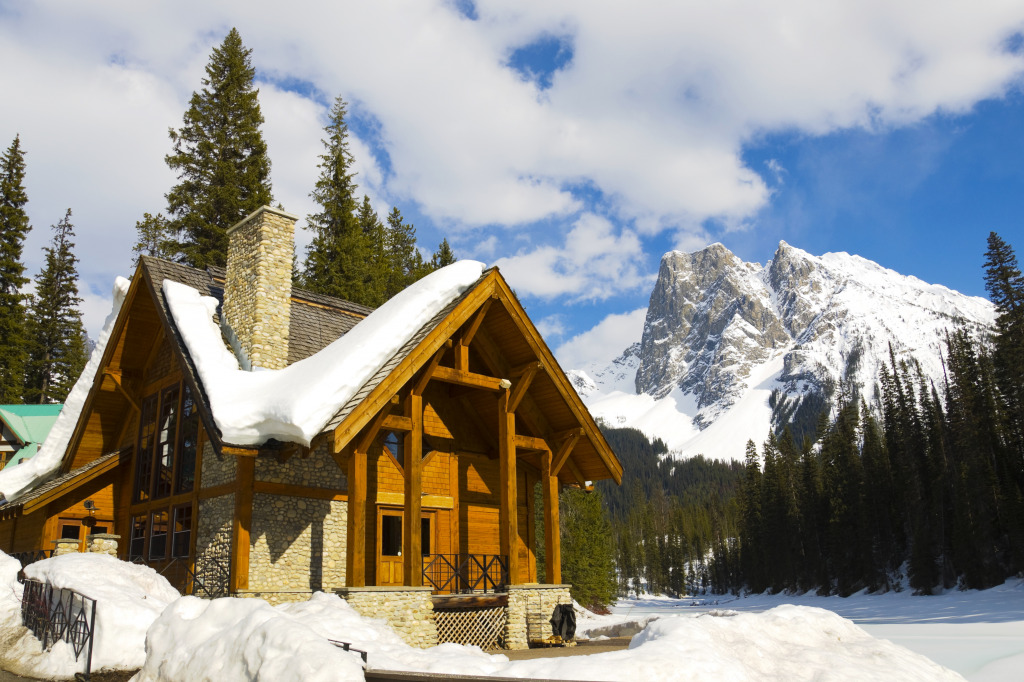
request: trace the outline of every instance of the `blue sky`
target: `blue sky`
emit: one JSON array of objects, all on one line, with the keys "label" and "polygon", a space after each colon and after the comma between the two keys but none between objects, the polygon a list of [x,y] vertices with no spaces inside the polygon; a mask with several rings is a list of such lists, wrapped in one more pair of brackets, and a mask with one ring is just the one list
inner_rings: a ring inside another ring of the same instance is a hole
[{"label": "blue sky", "polygon": [[20,104],[0,108],[0,141],[5,147],[17,132],[27,153],[29,210],[34,227],[24,254],[31,274],[38,271],[49,228],[69,205],[75,214],[87,327],[95,335],[109,305],[112,278],[127,273],[136,219],[165,208],[163,195],[176,180],[164,164],[168,128],[178,126],[212,49],[234,25],[253,52],[273,169],[274,199],[302,217],[309,213],[320,137],[331,101],[339,93],[348,101],[359,182],[383,216],[394,204],[416,225],[421,246],[431,250],[447,235],[458,255],[500,265],[562,361],[571,366],[636,341],[659,258],[668,249],[693,250],[719,240],[745,260],[766,262],[781,239],[815,254],[838,250],[856,253],[900,272],[976,295],[984,295],[980,265],[990,229],[1023,250],[1024,180],[1024,5],[993,0],[805,3],[800,1],[712,3],[639,0],[628,7],[583,1],[437,0],[319,3],[224,2],[138,3],[0,2],[0,63],[20,65],[0,73],[0,87]]}]

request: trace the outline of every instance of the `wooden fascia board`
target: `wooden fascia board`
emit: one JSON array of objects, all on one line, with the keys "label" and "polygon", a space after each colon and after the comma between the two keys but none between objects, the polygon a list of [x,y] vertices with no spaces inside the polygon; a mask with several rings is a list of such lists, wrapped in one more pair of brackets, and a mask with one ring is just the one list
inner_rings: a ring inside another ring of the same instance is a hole
[{"label": "wooden fascia board", "polygon": [[497,271],[492,269],[456,307],[452,312],[433,329],[365,399],[334,430],[335,451],[342,449],[386,404],[443,345],[494,292]]},{"label": "wooden fascia board", "polygon": [[[198,379],[189,369],[188,361],[182,353],[183,342],[174,322],[158,302],[161,298],[157,293],[157,283],[153,281],[148,269],[144,269],[145,277],[156,311],[157,315],[161,322],[164,334],[170,333],[174,339],[172,345],[172,353],[176,358],[184,381],[188,383],[203,423],[207,438],[211,440],[215,450],[220,451],[225,444],[213,418],[212,411],[207,403],[207,397]],[[142,268],[140,259],[140,270]]]},{"label": "wooden fascia board", "polygon": [[122,454],[117,457],[113,457],[108,461],[70,480],[64,485],[54,489],[22,505],[24,514],[29,514],[83,485],[116,468],[126,457]]},{"label": "wooden fascia board", "polygon": [[103,356],[93,379],[93,383],[81,410],[74,430],[61,460],[60,473],[67,473],[73,460],[71,454],[77,451],[84,433],[85,425],[88,421],[87,416],[91,413],[95,399],[101,389],[106,369],[109,365],[114,351],[123,332],[142,279],[140,275],[143,269],[140,261],[129,287],[106,345]]},{"label": "wooden fascia board", "polygon": [[522,331],[528,343],[543,364],[547,374],[586,433],[588,439],[601,459],[608,472],[617,484],[621,484],[622,466],[604,437],[589,411],[583,403],[555,358],[524,310],[507,284],[495,267],[495,285],[499,299],[514,322]]}]

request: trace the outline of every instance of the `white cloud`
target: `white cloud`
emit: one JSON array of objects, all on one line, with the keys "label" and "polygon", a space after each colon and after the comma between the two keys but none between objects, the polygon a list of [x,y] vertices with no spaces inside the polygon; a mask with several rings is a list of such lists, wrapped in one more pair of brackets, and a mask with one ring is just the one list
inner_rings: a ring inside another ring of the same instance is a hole
[{"label": "white cloud", "polygon": [[553,338],[561,338],[567,331],[564,314],[552,314],[541,319],[536,323],[536,327],[540,334],[550,342]]},{"label": "white cloud", "polygon": [[560,364],[566,368],[584,369],[592,367],[601,368],[613,360],[632,344],[640,341],[646,317],[647,308],[640,308],[627,313],[607,315],[602,321],[589,330],[573,337],[558,347],[555,354]]},{"label": "white cloud", "polygon": [[588,213],[580,217],[566,235],[561,246],[544,246],[522,251],[513,256],[498,259],[495,264],[518,292],[543,298],[564,296],[577,301],[602,300],[651,284],[654,276],[644,272],[644,255],[640,240],[635,233],[628,230],[618,232],[606,218]]},{"label": "white cloud", "polygon": [[[644,281],[639,238],[671,230],[702,240],[701,224],[709,217],[730,228],[742,227],[772,196],[759,174],[742,163],[743,146],[777,130],[818,135],[849,127],[880,129],[913,123],[935,112],[962,112],[1021,83],[1024,55],[1003,50],[1007,38],[1024,29],[1024,3],[1001,0],[866,0],[856,3],[742,0],[728,3],[646,0],[623,4],[570,0],[477,0],[478,21],[465,20],[444,0],[396,0],[385,3],[256,2],[74,3],[39,0],[0,13],[0,63],[18,66],[0,71],[0,87],[13,106],[0,107],[0,146],[20,131],[27,154],[30,217],[36,227],[25,249],[30,271],[36,270],[46,228],[73,207],[84,278],[105,292],[114,275],[127,271],[135,221],[145,211],[160,211],[174,178],[164,164],[168,127],[179,126],[191,92],[198,88],[211,49],[236,24],[260,73],[313,84],[317,102],[263,83],[261,89],[276,197],[291,211],[306,215],[327,101],[339,93],[380,122],[378,142],[390,161],[385,173],[362,140],[353,140],[362,190],[380,207],[412,200],[425,215],[470,242],[474,230],[513,236],[527,244],[552,244],[548,226],[559,219],[572,226],[563,246],[526,246],[504,264],[529,276],[516,286],[530,295],[600,299]],[[507,66],[510,52],[542,35],[569,36],[574,56],[543,93]],[[592,207],[573,186],[597,189],[606,214],[636,231],[581,227]],[[596,268],[581,259],[579,235],[596,238]]]}]

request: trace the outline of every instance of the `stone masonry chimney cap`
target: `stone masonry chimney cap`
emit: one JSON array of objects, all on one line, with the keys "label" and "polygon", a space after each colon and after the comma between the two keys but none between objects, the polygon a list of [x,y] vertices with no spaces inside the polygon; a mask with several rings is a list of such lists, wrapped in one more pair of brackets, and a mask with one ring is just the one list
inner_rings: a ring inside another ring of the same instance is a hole
[{"label": "stone masonry chimney cap", "polygon": [[299,216],[270,206],[265,205],[255,210],[233,226],[227,229],[226,234],[230,235],[234,231],[249,221],[255,216],[263,212],[268,212],[273,213],[296,222],[299,220]]}]

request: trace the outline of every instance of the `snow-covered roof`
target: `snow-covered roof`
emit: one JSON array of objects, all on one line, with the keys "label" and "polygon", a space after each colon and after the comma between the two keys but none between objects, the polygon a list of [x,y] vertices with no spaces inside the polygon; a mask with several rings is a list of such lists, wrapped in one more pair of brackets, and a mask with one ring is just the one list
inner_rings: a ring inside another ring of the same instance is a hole
[{"label": "snow-covered roof", "polygon": [[216,317],[218,301],[185,284],[167,279],[159,285],[200,383],[223,441],[235,445],[260,445],[271,439],[309,444],[351,400],[357,399],[361,391],[406,345],[432,326],[431,322],[479,280],[485,266],[477,261],[460,261],[431,274],[405,289],[325,348],[280,370],[243,371],[232,351],[225,345]]}]

